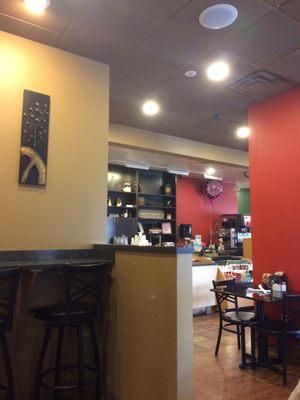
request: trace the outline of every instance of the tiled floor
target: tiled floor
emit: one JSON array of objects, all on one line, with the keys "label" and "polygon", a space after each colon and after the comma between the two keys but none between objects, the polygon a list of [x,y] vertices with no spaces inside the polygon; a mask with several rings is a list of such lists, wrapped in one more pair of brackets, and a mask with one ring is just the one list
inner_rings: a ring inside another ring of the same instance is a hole
[{"label": "tiled floor", "polygon": [[289,382],[287,387],[281,386],[281,376],[265,369],[258,369],[254,372],[250,370],[241,370],[237,367],[240,362],[240,354],[237,348],[235,335],[224,332],[218,357],[214,357],[214,351],[218,330],[218,320],[217,315],[211,315],[207,316],[194,317],[195,384],[195,400],[287,400],[290,394],[300,377],[300,358],[299,363],[293,362],[289,369]]}]

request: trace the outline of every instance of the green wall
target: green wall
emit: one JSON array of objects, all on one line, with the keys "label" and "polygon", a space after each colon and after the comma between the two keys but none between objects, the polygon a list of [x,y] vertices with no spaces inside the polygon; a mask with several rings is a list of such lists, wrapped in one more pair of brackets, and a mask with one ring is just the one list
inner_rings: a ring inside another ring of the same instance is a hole
[{"label": "green wall", "polygon": [[250,206],[250,189],[240,189],[238,192],[238,213],[243,214],[249,214],[251,213]]}]

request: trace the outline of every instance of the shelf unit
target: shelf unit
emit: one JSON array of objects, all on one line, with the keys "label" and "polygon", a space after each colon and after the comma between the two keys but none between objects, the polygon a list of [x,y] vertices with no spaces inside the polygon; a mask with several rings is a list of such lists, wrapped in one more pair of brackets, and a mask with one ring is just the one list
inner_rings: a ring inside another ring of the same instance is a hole
[{"label": "shelf unit", "polygon": [[[107,200],[108,204],[107,211],[108,222],[107,241],[112,242],[113,236],[123,234],[130,237],[139,232],[141,225],[145,233],[150,240],[153,236],[160,237],[159,242],[176,242],[176,176],[163,171],[152,170],[148,171],[128,168],[118,165],[109,164],[108,175],[108,195]],[[153,233],[150,229],[162,229],[162,224],[170,224],[164,226],[165,230],[172,233]],[[123,192],[124,183],[131,185],[131,192]],[[150,218],[149,211],[154,211]],[[167,186],[171,192],[166,193]],[[133,207],[128,207],[129,203]]]}]

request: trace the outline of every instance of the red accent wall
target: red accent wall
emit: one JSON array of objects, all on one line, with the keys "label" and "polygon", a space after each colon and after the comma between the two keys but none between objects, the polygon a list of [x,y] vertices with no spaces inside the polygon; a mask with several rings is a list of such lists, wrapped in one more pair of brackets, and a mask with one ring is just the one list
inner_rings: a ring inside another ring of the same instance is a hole
[{"label": "red accent wall", "polygon": [[223,191],[219,198],[212,200],[207,197],[203,191],[203,184],[199,179],[183,178],[177,178],[177,224],[186,223],[192,224],[193,230],[193,235],[201,233],[203,242],[209,243],[210,239],[210,229],[214,229],[216,222],[220,222],[220,216],[224,214],[238,213],[237,194],[235,190],[235,185],[230,183],[223,183]]},{"label": "red accent wall", "polygon": [[300,290],[300,267],[298,254],[300,246],[300,89],[296,88],[289,91],[269,98],[253,105],[249,111],[249,123],[252,131],[249,145],[250,162],[251,211],[253,224],[253,245],[254,279],[259,283],[263,272],[272,272],[283,270],[287,273],[291,287],[296,290]]}]

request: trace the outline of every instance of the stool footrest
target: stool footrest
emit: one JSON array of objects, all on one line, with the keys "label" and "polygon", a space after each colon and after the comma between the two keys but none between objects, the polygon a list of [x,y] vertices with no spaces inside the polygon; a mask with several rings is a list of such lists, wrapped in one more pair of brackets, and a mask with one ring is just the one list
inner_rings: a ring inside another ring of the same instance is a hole
[{"label": "stool footrest", "polygon": [[[79,388],[79,382],[78,384],[66,385],[50,385],[46,383],[42,380],[41,384],[45,389],[49,389],[59,391],[63,391],[78,390]],[[64,365],[59,368],[62,370],[74,370],[79,369],[79,365],[77,364],[73,364],[69,365]],[[54,368],[50,368],[52,369],[45,370],[41,375],[42,378],[46,377],[48,375],[55,373],[56,369]],[[90,379],[85,381],[84,386],[85,387],[87,387],[91,385],[95,382],[95,379],[90,378]],[[91,371],[95,373],[97,372],[96,368],[88,366],[84,366],[84,370],[86,370]]]},{"label": "stool footrest", "polygon": [[7,397],[8,388],[5,386],[1,384],[0,385],[0,393],[4,393],[5,396],[4,399],[5,400]]}]

